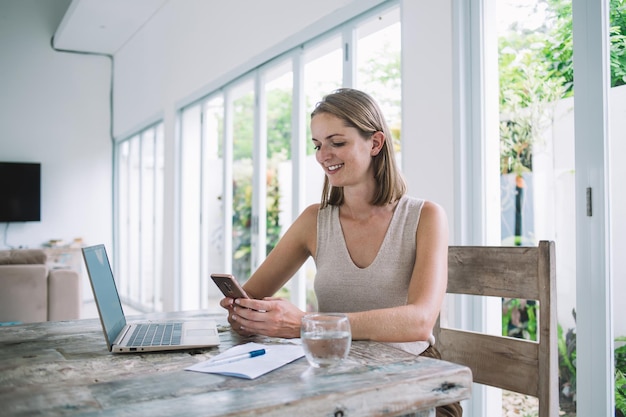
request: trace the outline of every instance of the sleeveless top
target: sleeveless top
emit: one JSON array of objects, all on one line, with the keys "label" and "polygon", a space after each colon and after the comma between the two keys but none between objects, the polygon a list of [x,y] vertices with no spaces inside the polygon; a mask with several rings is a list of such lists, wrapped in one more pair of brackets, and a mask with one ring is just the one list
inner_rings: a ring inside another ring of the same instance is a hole
[{"label": "sleeveless top", "polygon": [[[317,246],[315,258],[316,272],[314,287],[320,312],[354,312],[386,308],[406,305],[409,285],[415,262],[416,246],[416,233],[424,200],[414,198],[404,195],[398,202],[379,251],[371,264],[364,268],[357,267],[352,260],[347,248],[339,218],[339,207],[329,205],[318,211],[317,228]],[[430,345],[428,341],[403,343],[389,343],[406,351],[419,355]]]}]

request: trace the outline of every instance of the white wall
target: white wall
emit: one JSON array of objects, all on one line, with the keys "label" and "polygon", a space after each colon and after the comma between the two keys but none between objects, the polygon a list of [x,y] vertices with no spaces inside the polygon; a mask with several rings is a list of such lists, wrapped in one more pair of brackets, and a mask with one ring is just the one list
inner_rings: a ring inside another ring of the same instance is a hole
[{"label": "white wall", "polygon": [[1,0],[0,5],[0,140],[0,161],[40,162],[42,166],[42,222],[10,223],[5,236],[6,223],[0,224],[0,248],[4,248],[5,239],[8,246],[38,247],[51,239],[62,239],[67,242],[80,236],[88,244],[104,243],[109,246],[112,241],[111,145],[109,123],[109,92],[111,63],[108,58],[57,52],[51,48],[51,39],[69,4],[69,0]]},{"label": "white wall", "polygon": [[[455,164],[454,141],[453,72],[452,27],[451,3],[447,1],[429,2],[416,2],[408,0],[403,2],[402,17],[402,34],[403,50],[402,73],[414,75],[402,78],[403,119],[402,123],[403,171],[407,180],[409,194],[437,202],[446,210],[450,227],[450,235],[455,236],[455,227],[460,227],[454,223],[455,198],[454,194],[455,186],[454,178],[458,168]],[[451,237],[450,244],[456,244]]]}]

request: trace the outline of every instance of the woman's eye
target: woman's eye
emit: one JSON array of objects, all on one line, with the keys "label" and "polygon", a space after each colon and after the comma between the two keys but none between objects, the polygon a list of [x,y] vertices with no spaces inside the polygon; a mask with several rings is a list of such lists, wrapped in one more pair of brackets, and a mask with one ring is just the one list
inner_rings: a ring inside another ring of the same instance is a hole
[{"label": "woman's eye", "polygon": [[341,147],[345,145],[345,142],[339,142],[331,144],[335,147]]},{"label": "woman's eye", "polygon": [[320,150],[321,146],[319,145],[314,145],[314,149],[317,151]]}]

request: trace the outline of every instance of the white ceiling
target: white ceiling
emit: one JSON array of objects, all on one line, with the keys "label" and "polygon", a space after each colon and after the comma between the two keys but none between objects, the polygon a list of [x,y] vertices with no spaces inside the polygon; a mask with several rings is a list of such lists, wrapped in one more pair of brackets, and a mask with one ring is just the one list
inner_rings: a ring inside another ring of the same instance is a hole
[{"label": "white ceiling", "polygon": [[106,54],[111,55],[115,54],[168,0],[72,0],[54,36],[54,47],[58,49]]}]

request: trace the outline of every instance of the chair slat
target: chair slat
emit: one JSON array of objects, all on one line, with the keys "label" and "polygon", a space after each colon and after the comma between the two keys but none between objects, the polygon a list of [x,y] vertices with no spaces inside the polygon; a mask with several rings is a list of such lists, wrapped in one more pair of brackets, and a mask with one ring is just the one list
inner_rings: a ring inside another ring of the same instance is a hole
[{"label": "chair slat", "polygon": [[[449,247],[448,282],[448,292],[452,293],[513,298],[539,299],[540,290],[538,284],[538,256],[536,248],[528,247]],[[480,255],[476,257],[476,251],[479,251]]]},{"label": "chair slat", "polygon": [[523,299],[539,301],[538,338],[537,342],[442,327],[439,319],[433,332],[436,339],[436,346],[445,360],[466,365],[472,370],[475,382],[537,397],[539,401],[539,417],[558,416],[558,356],[557,345],[555,253],[554,242],[542,240],[537,247],[501,247],[449,246],[448,279],[448,293]]},{"label": "chair slat", "polygon": [[[449,361],[465,365],[472,369],[474,382],[500,387],[504,389],[538,397],[538,343],[524,340],[483,334],[453,329],[441,329],[441,337],[440,350],[449,352],[445,359]],[[471,349],[450,349],[458,345],[465,346],[471,345]]]}]

